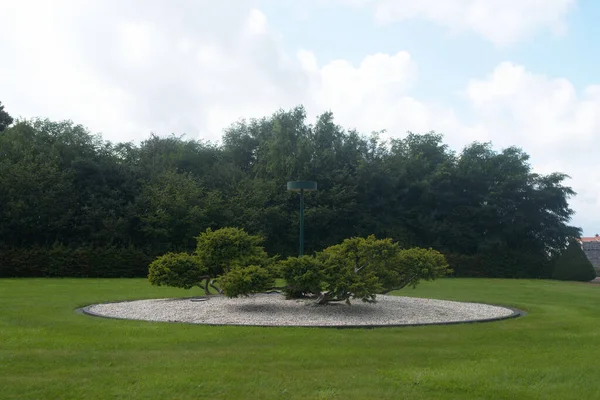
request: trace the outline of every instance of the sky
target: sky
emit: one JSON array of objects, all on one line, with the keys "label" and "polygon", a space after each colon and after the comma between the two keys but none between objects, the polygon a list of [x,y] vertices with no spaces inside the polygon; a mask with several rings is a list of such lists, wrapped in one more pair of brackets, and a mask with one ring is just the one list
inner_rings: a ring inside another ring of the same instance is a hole
[{"label": "sky", "polygon": [[240,119],[267,116],[278,110],[304,105],[311,120],[324,111],[332,111],[338,124],[366,133],[385,130],[385,137],[404,137],[408,131],[422,133],[433,131],[444,135],[444,141],[456,152],[474,141],[491,142],[496,150],[516,145],[529,154],[532,167],[537,173],[566,172],[571,178],[565,182],[578,193],[569,203],[576,212],[572,224],[583,228],[584,237],[600,233],[600,173],[596,173],[600,151],[600,53],[596,43],[600,36],[600,1],[587,0],[219,0],[0,0],[0,99],[8,113],[17,118],[45,117],[55,120],[71,120],[113,142],[140,141],[152,134],[185,134],[189,138],[218,141],[225,127]]}]

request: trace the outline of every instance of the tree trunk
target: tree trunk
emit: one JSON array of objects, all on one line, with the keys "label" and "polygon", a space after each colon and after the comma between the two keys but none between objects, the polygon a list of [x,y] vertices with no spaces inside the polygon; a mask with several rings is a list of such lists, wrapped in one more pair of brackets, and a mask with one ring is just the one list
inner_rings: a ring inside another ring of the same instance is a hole
[{"label": "tree trunk", "polygon": [[209,276],[205,276],[207,277],[203,277],[204,283],[204,287],[205,295],[210,295],[210,292],[208,287],[210,278]]},{"label": "tree trunk", "polygon": [[210,286],[216,290],[217,290],[219,294],[223,294],[222,290],[218,287],[214,285],[214,279],[211,279],[210,282]]},{"label": "tree trunk", "polygon": [[328,292],[322,292],[318,297],[316,301],[316,303],[320,305],[324,305],[328,303],[331,299],[330,298],[330,293]]}]

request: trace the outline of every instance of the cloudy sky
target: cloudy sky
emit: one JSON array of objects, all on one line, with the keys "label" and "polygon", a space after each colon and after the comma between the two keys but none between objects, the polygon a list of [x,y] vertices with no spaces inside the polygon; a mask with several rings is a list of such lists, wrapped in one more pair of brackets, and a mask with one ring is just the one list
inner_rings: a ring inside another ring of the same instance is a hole
[{"label": "cloudy sky", "polygon": [[456,150],[473,141],[491,141],[497,150],[515,144],[530,154],[534,170],[543,173],[558,171],[571,175],[569,183],[579,194],[570,202],[577,213],[572,223],[583,228],[587,237],[600,231],[600,55],[597,41],[600,37],[600,2],[593,0],[213,0],[0,0],[0,100],[13,117],[47,117],[57,120],[70,119],[111,141],[140,141],[150,134],[186,133],[189,137],[219,140],[223,128],[238,119],[268,115],[278,109],[304,104],[311,118],[326,110],[332,110],[339,124],[368,132],[385,129],[390,137],[403,137],[407,131],[443,133],[448,144]]}]

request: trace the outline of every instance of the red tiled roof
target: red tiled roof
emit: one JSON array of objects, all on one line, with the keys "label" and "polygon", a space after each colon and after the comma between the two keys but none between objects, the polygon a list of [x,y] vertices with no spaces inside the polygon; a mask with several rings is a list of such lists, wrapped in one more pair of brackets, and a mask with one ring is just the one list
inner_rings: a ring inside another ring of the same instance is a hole
[{"label": "red tiled roof", "polygon": [[600,242],[600,236],[596,236],[594,237],[584,237],[580,238],[580,241],[583,242]]}]

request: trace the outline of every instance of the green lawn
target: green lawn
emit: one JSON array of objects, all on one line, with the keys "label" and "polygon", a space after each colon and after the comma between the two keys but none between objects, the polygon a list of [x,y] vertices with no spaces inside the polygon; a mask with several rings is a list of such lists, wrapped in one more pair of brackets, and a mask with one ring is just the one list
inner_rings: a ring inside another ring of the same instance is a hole
[{"label": "green lawn", "polygon": [[525,317],[492,323],[403,328],[353,329],[216,327],[114,320],[75,314],[75,308],[97,302],[157,297],[188,296],[198,293],[150,286],[145,280],[0,279],[0,399],[380,399],[600,399],[600,383],[597,379],[600,368],[600,285],[522,280],[446,279],[399,292],[403,295],[482,302],[512,306],[529,312]]}]

